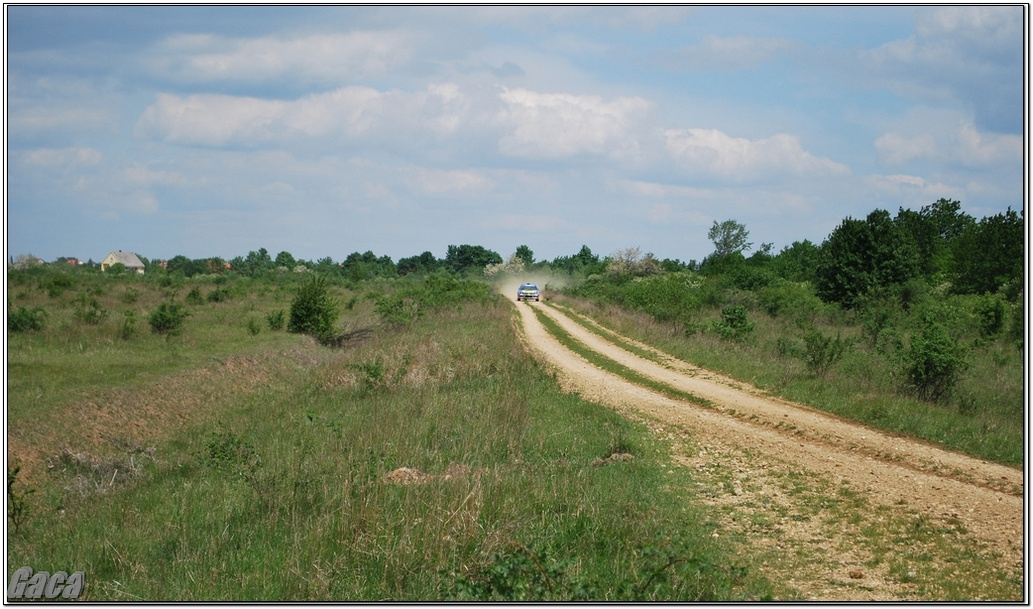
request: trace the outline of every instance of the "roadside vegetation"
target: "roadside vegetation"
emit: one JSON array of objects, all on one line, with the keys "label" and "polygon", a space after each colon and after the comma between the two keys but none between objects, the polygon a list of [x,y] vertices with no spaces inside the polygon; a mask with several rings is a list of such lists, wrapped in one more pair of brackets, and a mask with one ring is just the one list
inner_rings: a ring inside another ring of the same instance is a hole
[{"label": "roadside vegetation", "polygon": [[396,261],[369,252],[308,262],[261,249],[236,258],[145,260],[146,274],[20,257],[8,267],[8,564],[52,571],[87,571],[86,600],[609,600],[726,601],[767,599],[778,589],[714,533],[718,518],[694,500],[692,472],[669,466],[670,450],[643,425],[561,391],[546,370],[524,351],[514,330],[512,306],[493,288],[513,278],[538,277],[547,300],[692,363],[744,380],[790,400],[1007,465],[1024,463],[1023,356],[1025,334],[1023,220],[1014,211],[975,221],[956,202],[941,200],[917,212],[874,212],[863,220],[847,219],[820,245],[797,241],[776,254],[763,244],[749,258],[748,230],[734,220],[713,224],[714,253],[702,262],[657,259],[634,246],[601,258],[585,246],[573,255],[540,262],[525,244],[507,259],[480,246],[451,245],[441,261],[428,252]]},{"label": "roadside vegetation", "polygon": [[[13,301],[48,311],[44,329],[9,333],[9,385],[8,564],[46,570],[86,571],[86,601],[188,600],[744,600],[769,598],[772,587],[712,533],[717,523],[689,497],[690,473],[669,467],[669,451],[644,425],[560,391],[552,377],[522,348],[515,334],[512,307],[484,282],[446,274],[354,283],[345,278],[315,279],[304,273],[258,278],[210,277],[175,278],[90,274],[75,276],[59,295],[48,294],[49,273],[8,276]],[[91,310],[106,311],[95,324],[82,321],[80,293]],[[175,332],[147,320],[178,319]]]},{"label": "roadside vegetation", "polygon": [[1023,226],[1021,216],[1012,212],[977,221],[960,212],[956,203],[942,200],[918,212],[901,211],[895,219],[877,210],[865,220],[845,220],[820,247],[800,241],[773,255],[767,246],[745,258],[747,231],[737,223],[714,224],[715,253],[698,265],[661,264],[635,250],[610,260],[604,268],[551,298],[620,332],[656,346],[680,358],[757,385],[773,394],[876,427],[921,438],[954,450],[1013,466],[1024,463],[1023,367],[1025,324],[1023,289]]}]

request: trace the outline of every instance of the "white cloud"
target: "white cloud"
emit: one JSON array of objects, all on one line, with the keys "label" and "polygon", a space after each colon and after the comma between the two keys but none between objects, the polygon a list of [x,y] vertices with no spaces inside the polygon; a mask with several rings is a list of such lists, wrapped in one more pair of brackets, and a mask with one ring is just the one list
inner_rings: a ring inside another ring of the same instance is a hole
[{"label": "white cloud", "polygon": [[1015,165],[1022,161],[1022,139],[1018,136],[979,132],[971,123],[962,122],[955,130],[942,130],[934,134],[924,133],[905,135],[897,131],[887,132],[875,140],[875,147],[883,164],[890,166],[901,166],[913,161],[932,161],[956,163],[972,167],[995,165]]},{"label": "white cloud", "polygon": [[804,150],[796,137],[785,134],[778,134],[768,138],[753,140],[732,137],[718,130],[692,128],[688,129],[671,129],[664,131],[668,153],[691,173],[696,173],[743,181],[788,174],[796,176],[805,175],[819,176],[848,174],[850,170],[846,166],[828,159],[816,157]]},{"label": "white cloud", "polygon": [[900,174],[894,175],[871,175],[863,179],[869,188],[891,200],[895,200],[899,203],[907,203],[917,205],[926,205],[940,198],[962,199],[965,193],[963,189],[939,182],[931,182],[919,176]]},{"label": "white cloud", "polygon": [[1023,153],[1022,138],[1016,135],[982,134],[971,124],[963,124],[959,130],[957,152],[961,161],[968,165],[984,165],[998,163],[1021,163]]},{"label": "white cloud", "polygon": [[622,180],[617,184],[623,192],[638,196],[665,198],[683,198],[708,197],[714,195],[713,191],[694,187],[664,184],[651,182],[628,180]]},{"label": "white cloud", "polygon": [[385,31],[358,31],[336,34],[316,34],[298,37],[227,38],[208,35],[187,34],[171,36],[152,50],[148,63],[152,69],[186,81],[253,82],[285,78],[303,81],[336,82],[358,77],[384,73],[408,62],[413,56],[411,37],[401,30]]},{"label": "white cloud", "polygon": [[491,180],[479,172],[468,170],[431,170],[422,168],[408,171],[405,180],[410,186],[430,195],[461,194],[482,194],[490,190],[492,185]]},{"label": "white cloud", "polygon": [[445,136],[459,127],[467,108],[464,96],[456,85],[447,84],[430,84],[426,90],[412,93],[401,91],[381,92],[368,87],[351,86],[286,101],[224,95],[200,94],[183,97],[164,93],[158,94],[154,103],[145,110],[136,126],[136,136],[155,138],[178,144],[210,146],[251,146],[282,142],[297,138],[317,139],[361,136],[375,132],[402,137],[416,129]]},{"label": "white cloud", "polygon": [[1023,9],[1019,6],[956,6],[923,10],[916,14],[914,35],[906,39],[893,41],[876,48],[859,52],[849,65],[836,65],[840,73],[867,80],[903,95],[942,102],[957,101],[974,108],[977,125],[997,131],[1017,133],[1021,128],[1023,93]]},{"label": "white cloud", "polygon": [[881,162],[891,165],[900,165],[916,159],[930,158],[936,154],[936,144],[932,136],[925,134],[909,137],[893,132],[889,132],[876,139],[875,147],[880,157]]},{"label": "white cloud", "polygon": [[97,165],[104,158],[100,151],[86,147],[68,147],[59,149],[49,148],[42,148],[30,150],[22,154],[23,163],[40,168],[63,169]]},{"label": "white cloud", "polygon": [[523,89],[504,89],[500,96],[504,107],[498,118],[507,130],[499,142],[500,152],[510,156],[554,159],[583,154],[622,157],[637,150],[637,143],[632,136],[633,128],[638,118],[651,104],[639,97],[621,97],[608,102],[597,96],[539,93]]}]

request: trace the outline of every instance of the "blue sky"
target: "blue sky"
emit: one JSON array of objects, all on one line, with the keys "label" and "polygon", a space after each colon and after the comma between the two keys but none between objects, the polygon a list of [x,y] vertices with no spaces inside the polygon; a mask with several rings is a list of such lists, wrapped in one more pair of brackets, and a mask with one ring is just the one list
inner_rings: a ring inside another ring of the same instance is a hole
[{"label": "blue sky", "polygon": [[151,258],[237,256],[261,248],[311,260],[369,250],[396,259],[429,251],[442,258],[449,244],[481,245],[506,256],[525,243],[540,260],[576,253],[583,243],[602,256],[632,246],[666,259],[701,260],[714,249],[706,235],[713,222],[733,219],[746,225],[753,244],[772,243],[775,252],[799,239],[820,243],[846,217],[864,217],[874,209],[920,208],[944,197],[961,201],[963,210],[977,218],[1024,206],[1024,31],[1028,17],[1020,6],[438,7],[234,7],[6,6],[6,231],[8,254],[100,259],[116,248]]}]

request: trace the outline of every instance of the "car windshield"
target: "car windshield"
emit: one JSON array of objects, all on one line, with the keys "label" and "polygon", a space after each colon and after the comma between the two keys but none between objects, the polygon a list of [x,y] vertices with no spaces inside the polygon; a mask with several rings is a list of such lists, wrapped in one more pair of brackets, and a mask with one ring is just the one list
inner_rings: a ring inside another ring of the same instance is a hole
[{"label": "car windshield", "polygon": [[534,284],[522,284],[520,288],[522,290],[537,290],[537,286]]}]

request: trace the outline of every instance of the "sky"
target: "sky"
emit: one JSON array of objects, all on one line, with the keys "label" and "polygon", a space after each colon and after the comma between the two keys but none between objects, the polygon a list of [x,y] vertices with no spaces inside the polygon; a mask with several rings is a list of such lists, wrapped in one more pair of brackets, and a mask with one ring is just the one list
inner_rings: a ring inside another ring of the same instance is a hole
[{"label": "sky", "polygon": [[962,202],[962,210],[978,219],[1025,206],[1026,32],[1028,17],[1023,6],[479,6],[5,6],[6,247],[9,256],[74,257],[99,261],[111,250],[133,251],[150,259],[244,256],[261,248],[310,260],[369,251],[397,259],[428,251],[443,259],[449,245],[481,245],[506,257],[525,244],[539,261],[575,254],[585,245],[601,257],[632,246],[662,259],[701,260],[715,249],[706,236],[713,223],[731,219],[746,225],[753,250],[770,243],[774,252],[805,238],[818,245],[847,217],[863,218],[876,209],[919,209],[944,197]]}]

